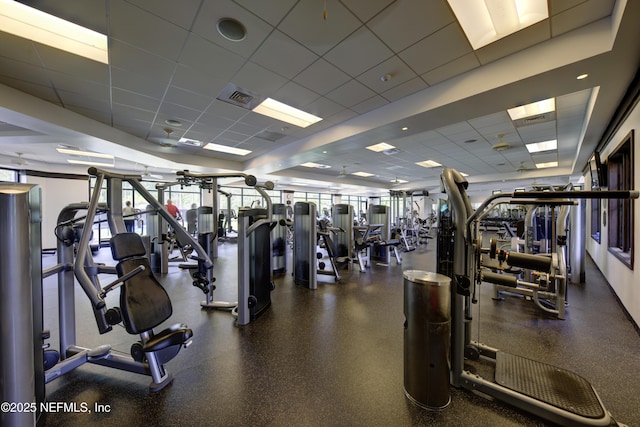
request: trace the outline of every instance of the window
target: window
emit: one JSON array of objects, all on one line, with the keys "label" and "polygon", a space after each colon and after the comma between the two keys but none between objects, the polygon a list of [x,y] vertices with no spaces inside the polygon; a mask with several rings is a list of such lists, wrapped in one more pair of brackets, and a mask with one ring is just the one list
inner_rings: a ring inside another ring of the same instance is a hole
[{"label": "window", "polygon": [[[633,216],[634,212],[632,199],[608,199],[608,251],[633,270]],[[632,130],[620,146],[608,158],[608,180],[610,190],[633,190],[633,164],[634,158],[633,154],[634,134]]]},{"label": "window", "polygon": [[4,169],[0,169],[0,181],[7,182],[18,182],[18,179],[16,171],[12,170]]},{"label": "window", "polygon": [[600,236],[601,232],[601,199],[590,199],[591,209],[591,237],[599,243],[601,242]]}]

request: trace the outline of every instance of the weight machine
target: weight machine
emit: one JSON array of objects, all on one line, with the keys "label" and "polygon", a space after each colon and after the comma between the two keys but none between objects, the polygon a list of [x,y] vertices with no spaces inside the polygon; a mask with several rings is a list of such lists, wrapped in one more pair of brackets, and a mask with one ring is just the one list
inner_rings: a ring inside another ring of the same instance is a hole
[{"label": "weight machine", "polygon": [[[450,377],[452,385],[495,398],[560,425],[571,426],[608,426],[612,420],[594,389],[585,379],[569,371],[533,360],[510,354],[471,340],[471,325],[472,321],[471,304],[476,302],[476,287],[493,275],[482,268],[481,255],[487,251],[482,248],[482,238],[479,228],[479,220],[487,208],[498,198],[517,199],[517,204],[526,201],[557,200],[626,198],[639,198],[639,191],[568,191],[546,192],[538,191],[496,194],[490,197],[474,212],[466,192],[468,183],[460,173],[450,168],[444,168],[441,178],[448,197],[453,221],[449,230],[445,230],[448,237],[438,244],[438,260],[440,265],[441,258],[453,259],[449,275],[452,279],[451,296],[451,344]],[[534,270],[564,274],[556,260],[557,256],[510,253],[501,255],[507,265]],[[495,371],[495,382],[467,370],[464,360],[481,361],[492,365]],[[517,281],[509,280],[501,283],[506,286],[518,285]]]},{"label": "weight machine", "polygon": [[[277,223],[271,220],[272,212],[272,202],[266,190],[271,190],[275,187],[272,182],[268,181],[263,184],[258,184],[255,176],[243,174],[198,174],[187,171],[178,171],[178,182],[182,185],[189,185],[196,184],[213,192],[213,211],[212,244],[217,245],[218,227],[218,187],[217,182],[218,178],[243,177],[245,184],[256,189],[266,202],[266,208],[241,208],[238,213],[238,301],[232,311],[237,320],[238,325],[245,325],[254,320],[271,305],[270,292],[275,288],[272,278],[272,256],[271,231]],[[229,308],[230,304],[226,303],[215,302],[208,299],[201,304],[205,308]]]}]

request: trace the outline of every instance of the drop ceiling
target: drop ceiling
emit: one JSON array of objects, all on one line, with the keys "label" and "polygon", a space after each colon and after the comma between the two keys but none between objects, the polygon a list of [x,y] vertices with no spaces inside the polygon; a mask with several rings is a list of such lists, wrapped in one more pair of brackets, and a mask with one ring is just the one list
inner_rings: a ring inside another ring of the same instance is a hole
[{"label": "drop ceiling", "polygon": [[[59,172],[82,173],[87,170],[67,164],[67,158],[54,150],[60,144],[114,155],[116,171],[168,175],[181,168],[206,173],[244,172],[277,182],[277,188],[318,189],[371,195],[401,188],[438,189],[441,168],[424,168],[415,163],[429,159],[468,174],[473,189],[524,186],[513,181],[566,183],[579,177],[639,66],[640,3],[620,0],[549,0],[550,18],[474,52],[445,0],[282,0],[265,2],[248,0],[154,0],[30,0],[22,3],[109,35],[109,65],[96,63],[0,31],[0,165],[16,168],[18,156],[29,162],[28,168]],[[284,102],[324,119],[303,129],[217,99],[229,84]],[[557,111],[529,120],[510,121],[506,109],[555,96]],[[217,21],[231,16],[247,28],[243,41],[229,41],[216,30]],[[252,150],[245,156],[218,153],[178,142],[180,137]],[[531,155],[524,144],[557,138],[558,151]],[[394,154],[375,153],[365,148],[382,141],[397,147]],[[558,161],[558,168],[536,169],[535,162]],[[313,161],[331,168],[309,169],[299,164]],[[491,148],[500,141],[508,143],[509,149],[498,151]],[[368,172],[372,177],[357,177],[353,172]],[[575,79],[582,72],[590,75],[584,80]]]}]

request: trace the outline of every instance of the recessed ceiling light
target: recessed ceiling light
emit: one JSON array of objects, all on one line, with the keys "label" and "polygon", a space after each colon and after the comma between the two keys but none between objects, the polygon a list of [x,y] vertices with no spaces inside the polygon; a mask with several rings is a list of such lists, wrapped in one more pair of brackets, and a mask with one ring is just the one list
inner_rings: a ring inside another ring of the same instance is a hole
[{"label": "recessed ceiling light", "polygon": [[305,128],[323,119],[316,116],[283,103],[267,97],[265,100],[255,107],[254,107],[252,111],[279,120],[304,128]]},{"label": "recessed ceiling light", "polygon": [[379,152],[387,150],[396,148],[396,147],[392,145],[385,142],[380,142],[380,143],[365,147],[367,149],[375,152]]},{"label": "recessed ceiling light", "polygon": [[543,100],[520,106],[506,110],[513,121],[524,118],[538,115],[543,114],[549,112],[555,111],[555,98],[549,98],[544,100]]},{"label": "recessed ceiling light", "polygon": [[466,173],[460,172],[459,172],[461,176],[466,177],[470,176]]},{"label": "recessed ceiling light", "polygon": [[241,41],[245,39],[247,34],[245,26],[240,22],[233,18],[223,18],[218,21],[216,26],[219,33],[221,35],[228,40],[233,41]]},{"label": "recessed ceiling light", "polygon": [[176,127],[180,127],[182,126],[182,122],[179,121],[174,119],[166,119],[165,122],[168,125]]},{"label": "recessed ceiling light", "polygon": [[110,167],[114,167],[114,163],[113,162],[109,163],[92,161],[88,161],[71,159],[67,159],[67,162],[71,164],[87,165],[94,166]]},{"label": "recessed ceiling light", "polygon": [[548,18],[547,0],[491,0],[479,1],[457,0],[447,0],[474,50],[478,49],[493,42]]},{"label": "recessed ceiling light", "polygon": [[576,77],[576,79],[580,80],[585,79],[590,75],[586,73],[583,74],[581,74]]},{"label": "recessed ceiling light", "polygon": [[402,183],[406,183],[408,182],[407,180],[395,178],[396,179],[390,180],[390,182],[398,184]]},{"label": "recessed ceiling light", "polygon": [[359,172],[355,172],[351,174],[354,175],[362,177],[369,177],[374,176],[374,174],[360,171]]},{"label": "recessed ceiling light", "polygon": [[250,150],[242,149],[234,147],[227,146],[213,143],[209,143],[203,147],[204,149],[221,152],[231,154],[244,156],[252,152]]},{"label": "recessed ceiling light", "polygon": [[5,32],[61,50],[96,61],[108,64],[108,47],[107,36],[28,6],[17,1],[7,0],[0,0],[0,29]]},{"label": "recessed ceiling light", "polygon": [[441,164],[436,162],[432,160],[425,160],[427,161],[417,162],[415,163],[418,165],[426,168],[430,168],[442,166]]},{"label": "recessed ceiling light", "polygon": [[556,167],[558,166],[558,162],[556,161],[551,161],[553,162],[548,162],[536,163],[536,168],[545,168]]},{"label": "recessed ceiling light", "polygon": [[529,153],[535,153],[557,149],[557,140],[548,140],[550,141],[545,141],[534,143],[526,144],[526,147]]},{"label": "recessed ceiling light", "polygon": [[114,156],[112,155],[93,152],[89,151],[84,151],[80,150],[58,147],[55,150],[62,154],[91,157],[98,158],[108,159],[113,160]]},{"label": "recessed ceiling light", "polygon": [[189,145],[195,147],[201,147],[203,143],[201,141],[193,139],[181,137],[178,141],[180,143],[184,143],[182,144]]},{"label": "recessed ceiling light", "polygon": [[403,131],[407,131],[409,128],[405,126],[406,127],[402,127],[401,130]]},{"label": "recessed ceiling light", "polygon": [[314,162],[307,162],[299,165],[301,166],[310,168],[314,168],[327,169],[332,167],[329,165],[316,163]]}]

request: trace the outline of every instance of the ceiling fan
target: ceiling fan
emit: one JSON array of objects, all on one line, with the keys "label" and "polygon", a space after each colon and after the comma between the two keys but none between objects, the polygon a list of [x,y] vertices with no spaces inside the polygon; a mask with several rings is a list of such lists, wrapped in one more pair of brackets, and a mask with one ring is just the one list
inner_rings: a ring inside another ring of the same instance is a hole
[{"label": "ceiling fan", "polygon": [[516,170],[518,172],[523,172],[531,170],[533,170],[533,169],[526,166],[526,162],[524,161],[520,161],[520,163]]},{"label": "ceiling fan", "polygon": [[505,134],[498,134],[498,142],[491,147],[493,150],[498,151],[503,151],[508,149],[511,148],[510,144],[507,142],[503,141],[503,136],[504,138]]},{"label": "ceiling fan", "polygon": [[142,174],[141,175],[143,179],[146,178],[163,179],[163,175],[151,174],[148,169],[149,168],[148,166],[144,166],[144,170]]},{"label": "ceiling fan", "polygon": [[27,165],[30,163],[25,159],[21,156],[23,156],[23,153],[18,152],[16,153],[18,157],[19,158],[11,160],[12,164],[13,164],[22,166]]},{"label": "ceiling fan", "polygon": [[177,145],[178,141],[175,140],[171,138],[171,136],[174,131],[174,130],[168,127],[162,129],[166,133],[166,137],[150,137],[149,140],[156,142],[162,146],[165,147],[173,147]]}]

